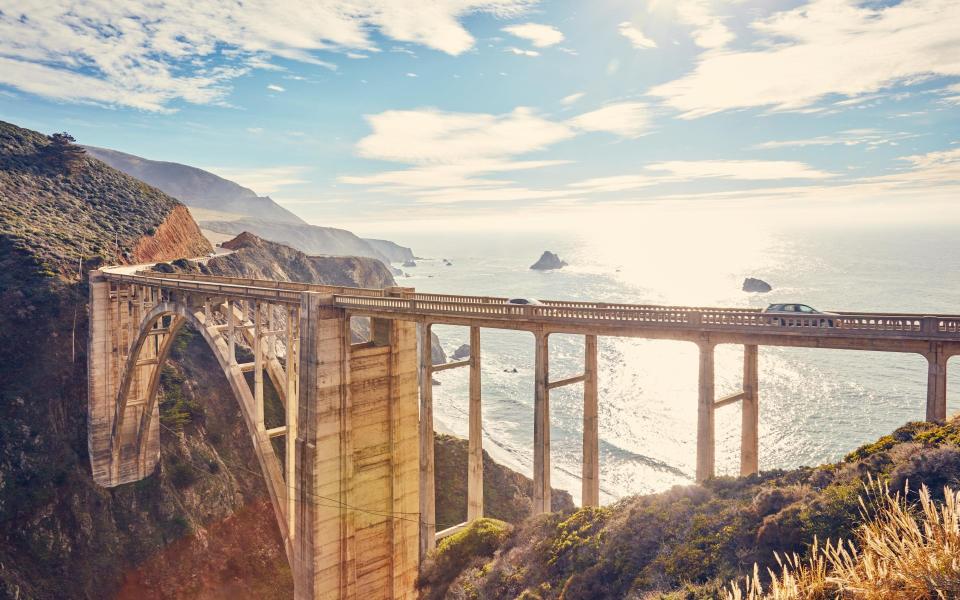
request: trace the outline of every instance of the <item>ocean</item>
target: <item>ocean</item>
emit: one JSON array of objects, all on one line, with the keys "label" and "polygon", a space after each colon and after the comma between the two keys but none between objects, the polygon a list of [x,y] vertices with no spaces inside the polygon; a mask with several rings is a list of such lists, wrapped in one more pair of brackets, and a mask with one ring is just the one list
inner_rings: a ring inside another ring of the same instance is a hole
[{"label": "ocean", "polygon": [[[560,231],[392,234],[395,240],[413,248],[420,259],[397,280],[420,291],[612,302],[759,307],[778,301],[797,301],[824,310],[960,313],[960,239],[954,226],[882,225],[785,223],[760,227],[747,223],[683,223],[624,224],[615,230]],[[918,355],[835,350],[760,347],[760,469],[786,468],[830,462],[910,421],[925,417],[926,360]],[[697,400],[697,348],[690,343],[606,337],[599,340],[600,448],[602,502],[611,502],[626,495],[658,491],[694,480]],[[483,329],[481,334],[484,448],[497,460],[528,475],[532,470],[534,344],[532,334]],[[552,483],[579,498],[582,422],[581,385],[551,391]],[[436,429],[463,436],[467,433],[467,371],[459,369],[438,373],[434,396]],[[717,474],[737,474],[739,462],[739,404],[717,409]],[[583,337],[566,335],[550,339],[551,380],[582,373]],[[742,346],[717,347],[716,388],[718,396],[738,390],[742,372]],[[435,329],[448,355],[469,339],[468,329],[438,325]],[[528,269],[545,249],[557,252],[570,266],[558,271],[539,272]],[[953,360],[948,382],[948,415],[960,409],[960,360]],[[772,283],[773,291],[764,295],[741,292],[741,282],[749,275]]]}]

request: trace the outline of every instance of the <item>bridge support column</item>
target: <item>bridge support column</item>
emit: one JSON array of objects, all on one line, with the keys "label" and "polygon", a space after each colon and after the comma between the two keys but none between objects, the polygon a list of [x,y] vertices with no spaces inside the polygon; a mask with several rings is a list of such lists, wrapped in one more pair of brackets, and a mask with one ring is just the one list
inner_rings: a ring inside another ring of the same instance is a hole
[{"label": "bridge support column", "polygon": [[699,342],[699,376],[698,399],[697,442],[696,480],[699,483],[713,477],[715,473],[715,407],[714,344],[709,341]]},{"label": "bridge support column", "polygon": [[925,356],[928,362],[928,377],[927,392],[926,421],[943,423],[946,419],[946,393],[947,357],[942,342],[930,342],[930,350]]},{"label": "bridge support column", "polygon": [[759,408],[758,385],[758,345],[744,345],[743,398],[742,403],[741,460],[740,475],[745,476],[757,473],[759,469]]},{"label": "bridge support column", "polygon": [[345,344],[343,311],[322,305],[324,298],[318,293],[305,292],[301,303],[300,330],[300,392],[296,445],[296,478],[292,484],[297,498],[296,528],[293,544],[294,551],[293,570],[295,599],[354,598],[356,578],[349,506],[349,491],[352,463],[349,442],[349,346]]},{"label": "bridge support column", "polygon": [[584,400],[582,466],[582,506],[599,506],[599,467],[598,422],[597,336],[588,334],[585,338],[585,359]]},{"label": "bridge support column", "polygon": [[469,401],[469,430],[468,453],[467,520],[471,521],[483,517],[483,461],[482,438],[481,369],[480,327],[470,327]]},{"label": "bridge support column", "polygon": [[263,370],[264,364],[263,341],[263,312],[264,304],[256,300],[253,305],[253,329],[252,348],[254,356],[254,413],[256,425],[259,430],[265,429],[264,418],[264,389]]},{"label": "bridge support column", "polygon": [[536,333],[535,366],[534,430],[533,504],[531,513],[535,515],[551,511],[550,460],[550,431],[549,408],[549,349],[548,334]]},{"label": "bridge support column", "polygon": [[432,351],[431,328],[430,323],[422,323],[419,329],[420,336],[419,345],[420,352],[419,371],[420,395],[419,420],[419,488],[420,492],[419,507],[420,516],[419,523],[419,556],[421,563],[435,546],[436,522],[435,518],[434,441],[432,388]]}]

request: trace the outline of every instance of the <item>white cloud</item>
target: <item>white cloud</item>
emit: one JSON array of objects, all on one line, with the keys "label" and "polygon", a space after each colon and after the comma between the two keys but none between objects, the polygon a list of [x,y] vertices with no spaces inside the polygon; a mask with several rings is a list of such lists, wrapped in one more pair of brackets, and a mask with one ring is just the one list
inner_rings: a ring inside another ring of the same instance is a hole
[{"label": "white cloud", "polygon": [[453,163],[481,158],[499,158],[518,155],[541,149],[559,141],[572,137],[574,133],[568,126],[541,117],[529,108],[519,107],[509,113],[497,115],[478,113],[451,113],[433,109],[388,111],[365,117],[372,128],[372,133],[358,142],[357,147],[360,155],[365,157],[413,164],[436,163]]},{"label": "white cloud", "polygon": [[764,142],[753,147],[757,149],[776,149],[789,147],[829,146],[836,145],[851,146],[864,145],[870,148],[886,145],[895,145],[902,140],[918,137],[919,134],[912,134],[904,132],[889,132],[873,129],[852,129],[839,132],[837,134],[790,140]]},{"label": "white cloud", "polygon": [[665,161],[649,164],[642,167],[644,172],[591,178],[572,183],[569,187],[586,192],[595,193],[606,193],[630,191],[666,183],[686,182],[705,179],[720,179],[744,181],[759,181],[799,179],[816,180],[834,177],[831,173],[820,171],[800,162],[791,161],[735,160],[702,160],[698,161]]},{"label": "white cloud", "polygon": [[535,46],[540,48],[547,47],[557,44],[564,40],[564,36],[562,32],[552,26],[534,23],[525,23],[505,27],[501,30],[515,36],[529,41]]},{"label": "white cloud", "polygon": [[834,174],[818,170],[801,162],[791,161],[741,160],[710,160],[688,161],[664,161],[647,165],[645,169],[665,173],[669,176],[682,180],[710,178],[716,178],[740,180],[822,179],[834,177]]},{"label": "white cloud", "polygon": [[270,84],[266,86],[267,89],[276,92],[286,92],[285,88],[275,84]]},{"label": "white cloud", "polygon": [[584,113],[568,121],[572,126],[585,131],[604,131],[614,133],[626,137],[638,137],[647,132],[650,118],[648,105],[640,102],[621,102],[608,105],[596,110]]},{"label": "white cloud", "polygon": [[310,168],[305,166],[279,166],[277,167],[251,168],[225,167],[202,167],[206,170],[214,173],[222,177],[236,182],[253,190],[260,195],[267,195],[275,193],[281,188],[310,182],[304,175]]},{"label": "white cloud", "polygon": [[485,12],[504,17],[519,16],[534,0],[438,0],[428,3],[387,0],[320,0],[308,3],[291,0],[251,0],[241,3],[133,0],[124,3],[113,0],[20,0],[12,4],[7,0],[0,14],[0,82],[30,93],[66,101],[128,106],[151,111],[168,111],[175,100],[204,105],[225,101],[231,80],[257,68],[278,68],[269,62],[274,57],[336,68],[318,57],[318,52],[377,51],[370,34],[375,31],[395,41],[419,44],[456,56],[471,48],[475,40],[459,21],[471,13]]},{"label": "white cloud", "polygon": [[649,38],[639,29],[632,25],[628,20],[619,24],[618,29],[619,33],[630,41],[634,48],[641,49],[657,48],[656,42]]},{"label": "white cloud", "polygon": [[405,75],[407,77],[412,78],[416,78],[419,76],[415,73],[411,72],[407,72]]},{"label": "white cloud", "polygon": [[627,174],[592,178],[572,183],[571,187],[597,193],[604,192],[616,192],[633,190],[653,185],[659,182],[658,179],[649,175],[635,174]]},{"label": "white cloud", "polygon": [[566,106],[572,105],[581,99],[585,96],[585,92],[579,92],[568,95],[561,99],[561,103]]},{"label": "white cloud", "polygon": [[681,112],[684,118],[694,118],[731,109],[768,106],[777,109],[798,109],[807,107],[832,94],[851,98],[884,90],[899,84],[911,84],[937,76],[960,76],[960,4],[954,0],[909,0],[887,7],[863,6],[853,0],[815,0],[808,4],[755,22],[751,26],[761,36],[751,50],[706,52],[692,73],[676,80],[655,87],[649,92]]},{"label": "white cloud", "polygon": [[909,163],[912,168],[903,172],[886,175],[876,178],[881,181],[909,185],[932,185],[957,184],[960,180],[960,147],[950,150],[936,151],[923,154],[903,157],[899,160]]},{"label": "white cloud", "polygon": [[251,127],[246,129],[247,132],[257,135],[263,133],[264,129],[261,127]]},{"label": "white cloud", "polygon": [[947,103],[960,105],[960,83],[949,86],[943,90],[948,94],[942,99]]},{"label": "white cloud", "polygon": [[723,18],[715,14],[713,9],[716,3],[709,0],[680,0],[672,3],[680,21],[693,27],[693,39],[696,44],[704,48],[720,48],[733,40],[734,36],[725,24]]},{"label": "white cloud", "polygon": [[519,48],[515,47],[509,47],[505,49],[505,52],[509,52],[518,55],[533,57],[539,56],[540,54],[538,51]]}]

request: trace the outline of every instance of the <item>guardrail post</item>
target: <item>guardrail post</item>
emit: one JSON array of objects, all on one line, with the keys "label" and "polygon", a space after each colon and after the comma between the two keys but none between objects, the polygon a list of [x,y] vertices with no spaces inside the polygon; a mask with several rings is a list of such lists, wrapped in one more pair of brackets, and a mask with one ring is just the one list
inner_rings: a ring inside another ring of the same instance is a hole
[{"label": "guardrail post", "polygon": [[699,368],[697,442],[696,482],[700,483],[715,476],[715,409],[714,344],[706,339],[698,343],[699,349]]},{"label": "guardrail post", "polygon": [[741,456],[740,476],[747,476],[758,472],[759,436],[758,438],[759,418],[758,377],[758,345],[749,344],[744,346],[743,398],[742,403]]}]

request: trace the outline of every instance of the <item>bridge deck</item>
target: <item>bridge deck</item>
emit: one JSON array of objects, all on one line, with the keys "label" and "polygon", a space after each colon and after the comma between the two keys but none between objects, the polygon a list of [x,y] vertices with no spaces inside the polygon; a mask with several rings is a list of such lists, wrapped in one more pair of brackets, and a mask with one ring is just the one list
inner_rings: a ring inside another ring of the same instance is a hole
[{"label": "bridge deck", "polygon": [[759,309],[671,306],[545,300],[541,305],[509,305],[504,297],[414,293],[402,291],[399,295],[388,295],[384,290],[190,274],[142,273],[135,274],[108,273],[107,277],[115,281],[217,296],[227,296],[289,304],[299,304],[304,290],[330,295],[332,304],[357,316],[371,316],[433,323],[555,333],[589,334],[697,341],[707,334],[718,343],[758,343],[764,345],[796,346],[913,352],[924,352],[928,343],[933,341],[950,343],[950,354],[960,353],[960,316],[899,313],[869,313],[839,312],[828,315],[768,316]]}]

